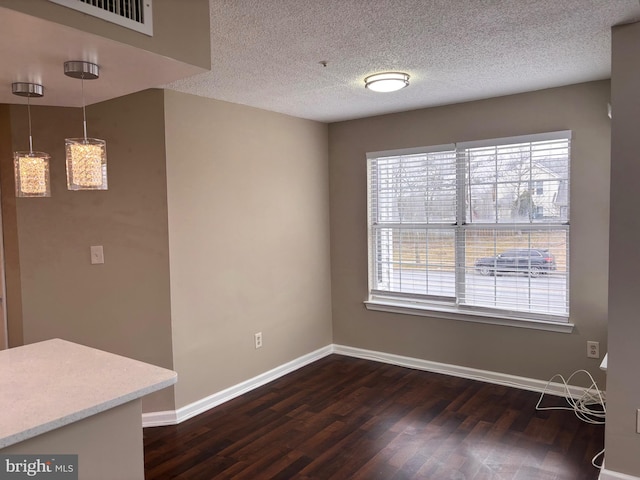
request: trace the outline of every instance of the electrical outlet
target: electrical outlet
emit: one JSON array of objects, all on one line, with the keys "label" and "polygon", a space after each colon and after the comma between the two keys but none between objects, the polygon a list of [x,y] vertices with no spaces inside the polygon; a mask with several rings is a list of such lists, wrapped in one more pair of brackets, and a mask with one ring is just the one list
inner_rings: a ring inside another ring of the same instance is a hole
[{"label": "electrical outlet", "polygon": [[600,357],[599,354],[599,342],[593,341],[588,341],[587,344],[587,357],[590,358],[594,358],[598,359]]},{"label": "electrical outlet", "polygon": [[259,332],[254,334],[254,339],[255,347],[256,349],[261,348],[263,343],[262,336],[262,332]]}]

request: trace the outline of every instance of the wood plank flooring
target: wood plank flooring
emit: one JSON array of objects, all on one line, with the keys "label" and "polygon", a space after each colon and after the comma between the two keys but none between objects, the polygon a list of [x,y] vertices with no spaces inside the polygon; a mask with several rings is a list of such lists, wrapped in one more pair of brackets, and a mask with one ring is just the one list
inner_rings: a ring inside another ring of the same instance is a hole
[{"label": "wood plank flooring", "polygon": [[[447,480],[596,480],[600,471],[591,465],[591,458],[603,448],[604,427],[585,424],[568,411],[534,411],[539,394],[526,391],[336,355],[331,355],[262,387],[176,426],[148,428],[144,430],[146,480],[185,479],[295,479],[306,480],[375,479],[390,480],[413,479]],[[551,396],[547,404],[561,400]]]}]

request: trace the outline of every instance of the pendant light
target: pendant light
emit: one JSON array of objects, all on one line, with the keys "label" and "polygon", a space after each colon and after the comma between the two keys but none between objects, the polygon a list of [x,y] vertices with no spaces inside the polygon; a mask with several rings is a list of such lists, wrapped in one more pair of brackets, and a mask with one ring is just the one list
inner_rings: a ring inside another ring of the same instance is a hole
[{"label": "pendant light", "polygon": [[30,105],[30,97],[38,98],[43,97],[43,86],[38,84],[23,82],[12,83],[12,94],[27,98],[28,123],[29,135],[29,151],[18,151],[14,152],[14,169],[16,197],[50,197],[50,173],[49,169],[50,157],[47,153],[41,152],[33,151],[32,131]]},{"label": "pendant light", "polygon": [[87,138],[87,128],[84,93],[84,80],[91,80],[99,78],[99,65],[83,61],[66,61],[64,65],[64,74],[70,77],[80,79],[82,83],[82,102],[84,138],[65,138],[67,184],[68,190],[107,190],[107,169],[106,142],[100,139],[92,138]]}]

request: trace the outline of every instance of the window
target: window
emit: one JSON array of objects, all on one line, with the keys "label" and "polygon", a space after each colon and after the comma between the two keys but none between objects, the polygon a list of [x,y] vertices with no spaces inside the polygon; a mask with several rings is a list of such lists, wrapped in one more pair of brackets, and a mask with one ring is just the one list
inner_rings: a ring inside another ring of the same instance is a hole
[{"label": "window", "polygon": [[534,183],[534,191],[535,195],[543,195],[544,191],[544,182],[539,180],[535,180]]},{"label": "window", "polygon": [[417,310],[431,310],[515,319],[567,323],[569,314],[569,177],[570,131],[368,154],[369,294],[368,304],[389,304]]}]

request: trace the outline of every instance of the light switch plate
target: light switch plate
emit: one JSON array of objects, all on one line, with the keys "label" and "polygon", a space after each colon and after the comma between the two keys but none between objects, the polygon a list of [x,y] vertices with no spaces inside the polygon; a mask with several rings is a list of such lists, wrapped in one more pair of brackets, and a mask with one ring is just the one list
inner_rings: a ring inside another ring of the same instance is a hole
[{"label": "light switch plate", "polygon": [[90,247],[91,257],[91,264],[104,264],[104,257],[103,246],[101,245],[99,246],[92,246]]}]

